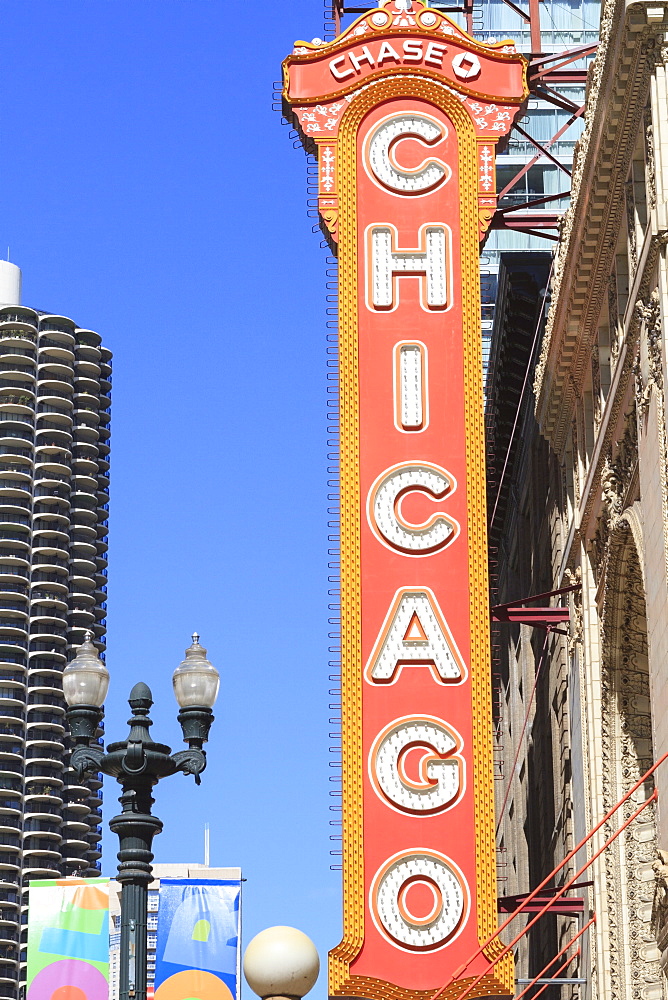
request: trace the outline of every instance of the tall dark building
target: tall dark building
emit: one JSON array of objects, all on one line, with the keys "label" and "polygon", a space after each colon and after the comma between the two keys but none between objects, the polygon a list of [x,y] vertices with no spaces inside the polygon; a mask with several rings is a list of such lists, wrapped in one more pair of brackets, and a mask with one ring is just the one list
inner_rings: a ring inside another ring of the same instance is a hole
[{"label": "tall dark building", "polygon": [[81,782],[67,765],[66,708],[62,693],[62,670],[89,628],[103,655],[105,633],[111,356],[97,333],[80,327],[70,318],[20,306],[20,270],[6,261],[0,266],[0,997],[17,997],[21,960],[21,914],[26,902],[24,890],[30,879],[96,874],[100,863],[101,781],[94,777]]}]

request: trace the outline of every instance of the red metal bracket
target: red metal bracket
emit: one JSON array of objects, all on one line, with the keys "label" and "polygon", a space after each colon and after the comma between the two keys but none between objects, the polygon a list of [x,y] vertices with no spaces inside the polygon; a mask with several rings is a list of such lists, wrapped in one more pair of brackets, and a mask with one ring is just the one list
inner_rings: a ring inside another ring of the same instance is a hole
[{"label": "red metal bracket", "polygon": [[491,621],[521,624],[525,624],[563,634],[568,635],[567,631],[554,627],[560,623],[570,621],[570,613],[568,608],[563,606],[551,607],[524,607],[527,603],[557,596],[577,590],[581,588],[581,584],[576,584],[571,586],[521,599],[505,604],[495,606],[491,608]]},{"label": "red metal bracket", "polygon": [[[539,894],[529,900],[529,893],[498,897],[498,911],[504,913],[513,913],[520,909],[524,912],[530,913],[542,911],[568,916],[585,912],[585,901],[583,897],[568,897],[563,896],[556,901],[552,899],[559,890],[556,886],[555,888],[542,889]],[[569,889],[578,889],[593,886],[593,881],[588,881],[575,884]]]}]

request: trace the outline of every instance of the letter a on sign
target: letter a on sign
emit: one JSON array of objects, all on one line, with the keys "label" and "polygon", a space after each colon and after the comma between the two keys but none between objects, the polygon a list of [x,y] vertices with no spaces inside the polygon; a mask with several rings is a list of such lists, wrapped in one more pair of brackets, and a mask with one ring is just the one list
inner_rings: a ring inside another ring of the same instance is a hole
[{"label": "letter a on sign", "polygon": [[402,588],[397,593],[367,664],[366,677],[370,683],[392,683],[397,680],[403,667],[425,665],[431,668],[434,678],[443,683],[457,683],[466,677],[466,667],[433,592],[428,589],[412,589]]}]

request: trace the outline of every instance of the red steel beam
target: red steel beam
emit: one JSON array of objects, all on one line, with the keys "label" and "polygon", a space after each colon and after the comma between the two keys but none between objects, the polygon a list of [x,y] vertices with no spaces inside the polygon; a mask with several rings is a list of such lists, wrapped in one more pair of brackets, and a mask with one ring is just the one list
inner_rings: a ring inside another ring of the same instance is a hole
[{"label": "red steel beam", "polygon": [[[529,78],[531,84],[546,75],[562,69],[562,68],[579,59],[596,52],[599,43],[592,43],[592,44],[579,47],[559,53],[546,56],[539,56],[531,60],[529,70]],[[556,62],[556,66],[548,66],[547,64]],[[546,68],[538,69],[539,65]]]},{"label": "red steel beam", "polygon": [[[658,793],[655,788],[652,793],[628,818],[615,833],[605,840],[603,844],[583,866],[559,889],[554,898],[555,901],[568,891],[577,879],[603,852],[640,814],[648,805],[658,799]],[[502,947],[495,959],[495,964],[512,951],[517,944],[536,923],[547,910],[546,906],[534,916],[509,944]],[[430,1000],[436,1000],[448,986],[459,978],[461,972],[468,967],[473,959],[470,959],[464,966],[460,967],[449,982],[442,987]],[[485,976],[484,972],[476,977],[458,997],[457,1000],[464,1000]],[[521,906],[516,912],[509,917],[503,926],[510,922],[516,914],[524,910]],[[489,943],[498,937],[500,929],[490,939]]]},{"label": "red steel beam", "polygon": [[[526,133],[524,133],[541,151],[528,162],[499,194],[497,198],[501,199],[521,177],[525,175],[528,171],[541,157],[547,151],[539,143]],[[584,113],[585,105],[582,105],[555,134],[544,146],[546,147],[551,145]]]},{"label": "red steel beam", "polygon": [[542,46],[540,17],[539,0],[529,0],[529,11],[530,37],[532,52],[536,54],[542,52]]},{"label": "red steel beam", "polygon": [[571,620],[568,607],[514,607],[503,609],[492,609],[491,620],[499,622],[520,623],[531,625],[551,626]]},{"label": "red steel beam", "polygon": [[580,582],[550,591],[518,599],[499,605],[493,607],[491,612],[495,612],[515,607],[522,606],[537,601],[559,596],[576,591],[581,589],[582,585]]},{"label": "red steel beam", "polygon": [[534,208],[539,205],[545,204],[566,197],[570,197],[570,192],[567,190],[551,195],[545,196],[527,201],[517,205],[513,205],[497,210],[497,214],[503,216],[529,209]]},{"label": "red steel beam", "polygon": [[551,233],[546,230],[558,230],[561,215],[549,215],[545,214],[538,217],[534,215],[521,215],[515,216],[496,213],[492,220],[491,228],[498,229],[508,229],[514,231],[521,231],[538,237],[555,241],[559,241],[559,236]]},{"label": "red steel beam", "polygon": [[[566,856],[555,868],[527,897],[525,904],[503,922],[500,927],[481,944],[465,963],[460,966],[443,986],[433,994],[430,1000],[437,1000],[449,986],[453,984],[470,967],[471,963],[491,945],[525,906],[536,897],[561,870],[575,858],[578,853],[647,780],[668,758],[668,752],[660,757],[634,784],[625,794]],[[620,826],[589,859],[557,892],[554,899],[559,898],[572,887],[583,873],[617,838],[637,817],[646,807],[657,800],[658,794],[655,788],[652,793]],[[538,914],[511,943],[503,948],[496,958],[497,962],[514,947],[518,940],[536,923],[542,914]],[[485,975],[485,972],[470,983],[457,1000],[463,1000]]]},{"label": "red steel beam", "polygon": [[[557,915],[576,915],[584,912],[585,906],[584,898],[578,897],[572,897],[553,904],[550,903],[550,897],[539,896],[531,903],[524,908],[523,912],[529,913],[541,911],[542,913],[547,907],[547,911]],[[504,913],[514,913],[517,909],[519,904],[514,905],[506,903],[504,898],[500,897],[498,903],[498,911]]]},{"label": "red steel beam", "polygon": [[[554,164],[567,174],[570,179],[572,173],[546,148],[559,138],[560,133],[555,134],[547,143],[543,144],[538,140],[533,137],[520,126],[516,124],[513,129],[518,132],[534,145],[540,151],[541,155],[548,157]],[[564,127],[565,128],[569,127],[582,112],[580,109]]]}]

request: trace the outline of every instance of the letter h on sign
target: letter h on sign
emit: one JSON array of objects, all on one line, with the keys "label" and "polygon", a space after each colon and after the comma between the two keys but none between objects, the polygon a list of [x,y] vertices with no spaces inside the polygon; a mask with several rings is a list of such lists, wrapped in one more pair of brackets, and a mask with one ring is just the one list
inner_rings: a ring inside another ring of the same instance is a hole
[{"label": "letter h on sign", "polygon": [[403,276],[418,276],[421,286],[421,307],[427,311],[446,310],[451,306],[451,232],[448,226],[438,223],[429,223],[420,227],[418,248],[399,249],[396,227],[390,224],[376,225],[369,227],[367,241],[367,306],[373,310],[392,310],[397,306],[399,299],[398,279]]}]

